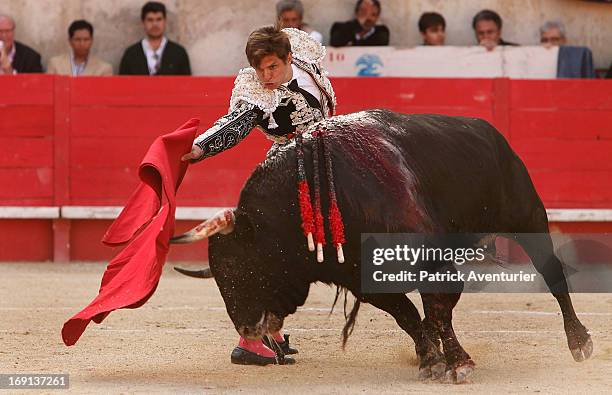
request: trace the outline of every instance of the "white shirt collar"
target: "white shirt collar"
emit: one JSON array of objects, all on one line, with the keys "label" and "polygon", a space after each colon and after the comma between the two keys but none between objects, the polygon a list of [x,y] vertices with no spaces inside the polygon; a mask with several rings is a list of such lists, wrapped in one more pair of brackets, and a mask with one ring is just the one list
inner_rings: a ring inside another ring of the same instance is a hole
[{"label": "white shirt collar", "polygon": [[159,61],[160,63],[166,45],[169,40],[164,36],[161,41],[161,43],[157,50],[153,50],[147,38],[144,38],[141,42],[142,47],[146,57],[150,75],[155,74],[156,70],[156,66]]},{"label": "white shirt collar", "polygon": [[153,50],[147,38],[144,38],[142,41],[143,51],[144,49],[145,53],[148,51],[155,52],[161,55],[168,41],[168,39],[164,36],[163,35],[161,42],[161,43],[158,49],[154,51]]},{"label": "white shirt collar", "polygon": [[375,33],[375,27],[372,27],[367,33],[362,36],[361,36],[357,33],[355,37],[356,37],[356,40],[364,40],[371,36]]},{"label": "white shirt collar", "polygon": [[311,94],[321,103],[321,93],[309,74],[292,63],[291,65],[292,69],[292,79],[281,85],[287,86],[292,80],[296,80],[300,88],[305,90]]},{"label": "white shirt collar", "polygon": [[73,76],[79,76],[83,74],[87,65],[88,61],[88,57],[85,61],[85,62],[80,64],[76,63],[73,50],[71,50],[70,53],[70,58],[72,73]]},{"label": "white shirt collar", "polygon": [[13,44],[11,51],[8,53],[8,57],[11,64],[12,64],[13,61],[16,53],[16,45],[14,41]]}]

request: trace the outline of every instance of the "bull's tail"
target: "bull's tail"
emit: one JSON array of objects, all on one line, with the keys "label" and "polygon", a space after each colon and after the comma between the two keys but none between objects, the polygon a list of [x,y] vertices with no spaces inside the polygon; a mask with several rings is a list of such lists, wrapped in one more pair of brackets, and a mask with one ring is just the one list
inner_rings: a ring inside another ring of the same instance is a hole
[{"label": "bull's tail", "polygon": [[348,289],[338,286],[336,290],[336,294],[331,308],[330,315],[333,313],[334,308],[336,304],[339,299],[341,293],[344,293],[344,299],[343,304],[345,320],[345,325],[342,332],[342,349],[344,350],[349,337],[353,332],[360,305],[359,299],[356,299],[350,312],[347,315],[347,305]]},{"label": "bull's tail", "polygon": [[212,278],[213,276],[209,267],[205,267],[204,269],[196,270],[191,270],[183,269],[179,267],[174,267],[174,271],[175,270],[180,273],[187,276],[197,278]]},{"label": "bull's tail", "polygon": [[[344,351],[348,338],[353,332],[356,322],[356,320],[360,306],[360,302],[359,299],[356,299],[350,312],[347,317],[345,313],[345,318],[346,322],[342,332],[343,337],[342,340],[342,347]],[[346,303],[346,298],[345,301]]]}]

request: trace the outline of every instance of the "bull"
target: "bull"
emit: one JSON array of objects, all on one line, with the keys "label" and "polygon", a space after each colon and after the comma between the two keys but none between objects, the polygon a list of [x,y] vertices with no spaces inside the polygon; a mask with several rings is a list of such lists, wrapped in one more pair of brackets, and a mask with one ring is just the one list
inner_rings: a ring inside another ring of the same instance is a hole
[{"label": "bull", "polygon": [[[296,198],[296,145],[277,150],[255,169],[242,190],[237,208],[207,222],[190,232],[175,238],[173,242],[188,242],[208,236],[210,269],[225,303],[228,314],[240,335],[248,339],[258,339],[281,328],[284,319],[305,303],[311,283],[320,282],[335,285],[351,292],[356,299],[343,331],[343,345],[353,329],[360,303],[368,303],[392,315],[400,327],[412,338],[419,361],[419,377],[446,377],[458,383],[466,381],[473,370],[475,364],[456,338],[452,323],[452,312],[461,295],[461,289],[454,293],[421,292],[424,314],[423,321],[414,305],[405,294],[365,294],[360,290],[360,233],[381,233],[390,232],[444,234],[449,233],[518,234],[516,240],[530,258],[560,306],[568,345],[574,359],[581,362],[591,356],[593,347],[590,335],[574,312],[561,262],[554,254],[545,208],[535,189],[524,165],[501,134],[487,122],[481,119],[438,115],[406,115],[384,110],[371,110],[331,118],[313,126],[320,131],[333,160],[336,195],[343,212],[346,236],[343,265],[330,260],[324,264],[317,263],[315,256],[306,249],[306,241],[300,233],[300,213]],[[305,139],[303,148],[306,159],[312,156],[312,140]],[[307,174],[326,171],[322,165],[316,170],[307,159]],[[335,256],[335,247],[327,245],[324,251],[326,258]],[[521,236],[526,233],[539,234],[537,240]]]}]

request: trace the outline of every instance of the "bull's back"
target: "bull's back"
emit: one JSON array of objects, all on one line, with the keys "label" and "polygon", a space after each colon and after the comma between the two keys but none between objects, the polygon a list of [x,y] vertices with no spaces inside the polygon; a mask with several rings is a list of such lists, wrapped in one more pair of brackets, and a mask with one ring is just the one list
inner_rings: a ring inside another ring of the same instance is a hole
[{"label": "bull's back", "polygon": [[[523,193],[528,195],[527,200],[533,200],[535,192],[524,166],[511,149],[502,135],[492,126],[481,119],[428,114],[406,115],[383,110],[364,111],[363,116],[373,118],[377,127],[373,131],[370,123],[368,130],[374,146],[387,144],[387,160],[391,165],[381,165],[392,169],[394,174],[379,185],[381,194],[397,200],[397,184],[413,184],[408,187],[400,187],[400,191],[413,189],[413,193],[407,193],[395,204],[388,203],[381,206],[381,211],[387,209],[410,212],[403,220],[408,222],[431,221],[431,226],[439,230],[463,232],[499,231],[512,208],[513,200],[508,198],[508,194]],[[345,133],[347,141],[355,138],[349,133]],[[369,163],[373,167],[381,167],[380,163]],[[392,157],[401,155],[401,160]],[[375,153],[369,157],[381,156]],[[356,161],[354,157],[347,160]]]}]

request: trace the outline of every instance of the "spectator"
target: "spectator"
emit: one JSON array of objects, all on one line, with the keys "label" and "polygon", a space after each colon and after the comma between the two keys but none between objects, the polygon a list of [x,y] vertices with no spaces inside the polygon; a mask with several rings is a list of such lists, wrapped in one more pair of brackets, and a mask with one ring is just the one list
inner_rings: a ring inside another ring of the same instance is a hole
[{"label": "spectator", "polygon": [[389,45],[389,39],[390,35],[389,30],[385,25],[376,25],[381,12],[381,5],[379,0],[358,0],[355,7],[355,19],[347,22],[335,22],[332,26],[330,36],[330,45],[335,47],[348,46],[380,46]]},{"label": "spectator", "polygon": [[0,50],[0,74],[35,73],[42,73],[41,57],[35,50],[19,42],[14,40],[14,34],[16,25],[12,17],[5,15],[0,15]]},{"label": "spectator", "polygon": [[423,39],[423,45],[440,46],[445,44],[445,30],[446,24],[442,15],[435,12],[427,12],[422,14],[418,22],[419,30]]},{"label": "spectator", "polygon": [[611,64],[609,69],[607,73],[605,78],[608,79],[612,79],[612,64]]},{"label": "spectator", "polygon": [[190,61],[186,50],[179,44],[169,40],[165,37],[166,19],[166,10],[165,5],[159,2],[152,1],[146,3],[141,9],[141,18],[146,36],[145,38],[126,49],[121,60],[119,74],[124,75],[191,75]]},{"label": "spectator", "polygon": [[107,76],[112,75],[112,66],[109,64],[90,54],[90,52],[93,42],[93,26],[88,22],[84,20],[77,20],[72,22],[68,29],[69,43],[71,49],[70,53],[56,56],[50,60],[47,70],[47,73],[74,76]]},{"label": "spectator", "polygon": [[486,9],[481,11],[474,16],[472,25],[475,32],[478,43],[490,51],[499,45],[510,45],[515,46],[519,44],[504,41],[501,36],[502,32],[502,19],[495,11],[487,10]]},{"label": "spectator", "polygon": [[276,5],[277,18],[280,28],[295,28],[306,32],[313,38],[320,43],[322,43],[323,35],[309,27],[309,25],[303,22],[303,15],[304,11],[302,2],[299,0],[279,0]]},{"label": "spectator", "polygon": [[558,21],[546,21],[540,28],[540,41],[542,45],[547,47],[565,45],[566,43],[566,31],[565,27],[562,22]]}]

